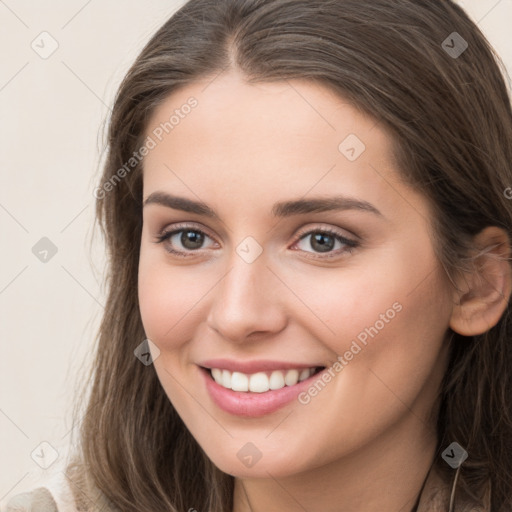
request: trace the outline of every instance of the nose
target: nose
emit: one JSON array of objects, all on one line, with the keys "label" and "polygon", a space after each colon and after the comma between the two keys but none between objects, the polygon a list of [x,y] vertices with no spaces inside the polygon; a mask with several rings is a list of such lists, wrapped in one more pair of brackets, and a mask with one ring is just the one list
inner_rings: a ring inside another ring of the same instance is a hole
[{"label": "nose", "polygon": [[275,334],[281,331],[286,325],[286,313],[283,301],[285,296],[282,284],[276,276],[268,267],[263,254],[251,263],[244,261],[238,254],[234,253],[227,273],[214,289],[207,321],[209,327],[216,331],[220,336],[233,342],[242,342],[250,337],[258,338]]}]

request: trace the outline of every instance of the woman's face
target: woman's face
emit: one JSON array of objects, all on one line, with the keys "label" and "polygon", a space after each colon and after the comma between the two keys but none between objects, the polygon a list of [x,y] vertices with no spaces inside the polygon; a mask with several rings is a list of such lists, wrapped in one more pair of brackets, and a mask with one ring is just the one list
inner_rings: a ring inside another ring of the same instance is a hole
[{"label": "woman's face", "polygon": [[[432,212],[425,198],[402,183],[391,157],[391,140],[383,127],[325,88],[303,81],[249,84],[233,72],[186,87],[170,96],[153,114],[147,131],[143,194],[144,201],[138,289],[143,326],[152,343],[155,369],[165,392],[195,439],[218,467],[228,474],[261,477],[290,475],[351,456],[394,436],[431,428],[428,418],[448,359],[445,338],[453,306],[451,289],[433,250],[429,227]],[[225,385],[255,391],[232,391],[215,382],[203,367],[218,367],[214,372]],[[294,378],[307,376],[304,368],[326,367],[324,371],[295,384]],[[231,382],[227,369],[241,370]],[[158,244],[158,236],[177,231]]]}]

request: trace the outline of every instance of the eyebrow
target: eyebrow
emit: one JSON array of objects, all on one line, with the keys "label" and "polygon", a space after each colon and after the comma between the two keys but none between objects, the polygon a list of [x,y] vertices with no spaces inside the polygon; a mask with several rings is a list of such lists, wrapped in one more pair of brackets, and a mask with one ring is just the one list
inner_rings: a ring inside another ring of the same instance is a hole
[{"label": "eyebrow", "polygon": [[[339,195],[328,197],[317,197],[306,199],[291,200],[274,203],[271,212],[274,217],[288,217],[296,215],[332,211],[359,210],[365,212],[369,212],[384,218],[384,215],[374,206],[369,202],[346,196]],[[205,216],[209,218],[220,220],[216,212],[203,202],[172,195],[161,191],[157,191],[150,194],[144,201],[143,206],[144,207],[150,204],[156,204],[174,209]]]}]

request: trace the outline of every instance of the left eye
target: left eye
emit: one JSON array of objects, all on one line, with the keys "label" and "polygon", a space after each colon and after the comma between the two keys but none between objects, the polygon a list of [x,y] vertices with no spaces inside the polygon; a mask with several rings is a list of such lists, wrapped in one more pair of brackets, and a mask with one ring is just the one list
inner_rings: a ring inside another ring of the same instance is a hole
[{"label": "left eye", "polygon": [[[358,246],[358,242],[354,240],[349,239],[334,231],[328,230],[312,230],[302,235],[296,244],[298,244],[310,238],[308,246],[314,248],[313,252],[303,248],[301,249],[306,252],[327,253],[334,252],[335,255],[346,251],[350,252],[354,248]],[[333,251],[337,241],[339,244],[337,250]]]}]

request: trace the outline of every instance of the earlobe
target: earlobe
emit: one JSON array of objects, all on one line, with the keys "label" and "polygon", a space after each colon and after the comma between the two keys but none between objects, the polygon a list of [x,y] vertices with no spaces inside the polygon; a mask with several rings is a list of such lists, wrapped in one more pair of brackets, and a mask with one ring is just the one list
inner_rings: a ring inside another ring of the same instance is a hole
[{"label": "earlobe", "polygon": [[509,237],[504,230],[495,226],[489,226],[474,237],[475,251],[474,270],[470,273],[466,273],[460,283],[459,289],[454,294],[454,305],[450,322],[450,328],[461,335],[470,336],[481,334],[489,330],[497,324],[505,311],[510,299],[512,288],[511,247]]}]

